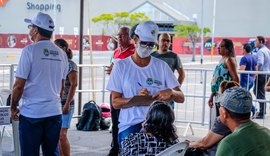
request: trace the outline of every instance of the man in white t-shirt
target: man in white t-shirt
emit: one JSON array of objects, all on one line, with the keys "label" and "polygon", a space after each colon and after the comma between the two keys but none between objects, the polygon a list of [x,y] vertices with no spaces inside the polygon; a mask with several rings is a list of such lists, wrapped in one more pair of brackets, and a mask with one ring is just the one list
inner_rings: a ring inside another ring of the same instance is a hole
[{"label": "man in white t-shirt", "polygon": [[[55,155],[55,150],[56,150],[60,132],[62,119],[61,120],[62,109],[61,111],[60,94],[61,88],[68,71],[68,60],[66,54],[52,42],[51,43],[50,39],[54,30],[54,23],[51,17],[47,14],[39,12],[33,19],[25,19],[24,21],[30,25],[28,25],[29,31],[29,35],[34,43],[25,47],[22,51],[19,63],[16,72],[16,80],[13,89],[11,101],[11,114],[13,120],[19,120],[19,129],[21,153],[22,156],[30,156],[39,155],[40,144],[44,155]],[[16,107],[19,102],[19,108]]]},{"label": "man in white t-shirt", "polygon": [[141,124],[145,119],[149,106],[141,106],[136,104],[131,107],[127,107],[126,105],[131,98],[138,95],[145,96],[152,96],[152,98],[156,100],[167,101],[173,100],[176,102],[180,103],[184,102],[184,96],[182,92],[179,87],[179,84],[176,78],[167,63],[163,61],[156,58],[149,56],[154,47],[157,39],[158,31],[158,26],[154,22],[148,21],[142,23],[138,25],[135,31],[135,35],[133,39],[134,43],[136,49],[134,54],[127,58],[116,62],[112,71],[110,77],[107,87],[112,93],[112,99],[113,107],[117,109],[121,109],[119,116],[119,126],[118,140],[120,144],[123,139],[131,133],[138,132],[141,130]]}]

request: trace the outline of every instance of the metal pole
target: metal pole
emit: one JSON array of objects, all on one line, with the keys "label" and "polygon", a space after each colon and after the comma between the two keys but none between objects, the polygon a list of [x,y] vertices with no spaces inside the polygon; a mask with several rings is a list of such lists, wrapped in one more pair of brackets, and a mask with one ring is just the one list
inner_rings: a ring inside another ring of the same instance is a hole
[{"label": "metal pole", "polygon": [[103,76],[102,89],[102,103],[106,102],[105,101],[105,83],[106,73],[105,68],[106,70],[106,66],[103,66]]},{"label": "metal pole", "polygon": [[14,79],[14,66],[13,63],[10,67],[10,82],[9,87],[11,91],[13,89]]},{"label": "metal pole", "polygon": [[[202,66],[203,65],[203,61],[204,47],[204,22],[203,24],[204,18],[204,0],[201,0],[201,4],[202,2],[201,7],[201,43],[200,52],[201,58],[200,62]],[[202,70],[201,73],[201,79],[200,83],[204,82],[203,81],[202,76]]]},{"label": "metal pole", "polygon": [[214,0],[213,13],[213,21],[212,25],[213,23],[212,28],[212,36],[211,51],[211,61],[212,63],[212,59],[214,50],[214,41],[215,27],[215,23],[216,9],[216,0]]},{"label": "metal pole", "polygon": [[[80,29],[79,44],[80,44],[79,47],[79,64],[83,64],[83,30],[84,8],[84,0],[80,0]],[[82,94],[80,91],[78,94],[78,115],[82,114],[81,113],[82,98]],[[80,67],[79,68],[79,82],[78,89],[81,90],[82,90],[82,74],[83,70],[82,69],[84,68]]]},{"label": "metal pole", "polygon": [[201,50],[200,48],[201,54],[201,61],[200,59],[201,63],[202,64],[203,64],[203,60],[204,48],[204,22],[203,24],[204,18],[204,9],[203,11],[204,7],[204,0],[201,0],[201,4],[202,2],[201,7]]},{"label": "metal pole", "polygon": [[202,113],[202,126],[204,126],[205,118],[205,111],[206,103],[205,105],[206,101],[206,91],[207,77],[207,72],[205,69],[204,73],[204,77],[203,90],[203,104],[202,102],[203,107],[201,108],[203,108]]}]

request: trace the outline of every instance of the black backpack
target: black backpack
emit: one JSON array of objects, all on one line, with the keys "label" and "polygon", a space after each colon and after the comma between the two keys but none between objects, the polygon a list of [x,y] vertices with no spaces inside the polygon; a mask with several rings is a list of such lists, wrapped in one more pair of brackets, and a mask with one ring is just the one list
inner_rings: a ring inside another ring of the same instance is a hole
[{"label": "black backpack", "polygon": [[92,100],[83,105],[83,110],[82,115],[79,120],[77,124],[76,123],[77,130],[88,131],[97,131],[101,128],[100,127],[101,111],[99,107],[95,102],[95,101]]}]

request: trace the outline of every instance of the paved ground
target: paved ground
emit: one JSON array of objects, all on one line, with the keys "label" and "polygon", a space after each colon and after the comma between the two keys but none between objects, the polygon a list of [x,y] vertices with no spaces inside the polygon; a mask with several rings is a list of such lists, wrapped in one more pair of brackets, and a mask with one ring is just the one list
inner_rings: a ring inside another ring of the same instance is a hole
[{"label": "paved ground", "polygon": [[[76,130],[75,125],[77,123],[77,119],[76,118],[72,120],[72,126],[69,131],[68,136],[71,146],[71,155],[74,156],[107,156],[109,149],[110,151],[111,134],[108,130],[94,131],[91,132],[79,131]],[[200,137],[206,134],[208,130],[207,131],[208,126],[203,126],[193,125],[194,133],[195,131],[195,136],[191,135],[191,130],[189,129],[186,137],[181,136],[185,133],[184,132],[186,127],[186,124],[177,124],[178,133],[179,135],[179,139],[184,141],[184,140],[188,139],[189,140],[195,140]],[[12,139],[5,134],[3,140],[2,146],[3,150],[3,156],[10,156],[14,155],[14,152],[12,152]],[[8,125],[7,130],[10,134],[11,132],[11,127],[9,126]]]},{"label": "paved ground", "polygon": [[[75,125],[76,124],[78,119],[74,118],[72,121],[72,124],[68,134],[68,137],[70,141],[71,147],[71,155],[74,156],[106,156],[110,150],[111,134],[108,130],[94,131],[89,132],[81,131],[77,131]],[[208,125],[203,126],[199,125],[191,125],[194,131],[194,135],[193,136],[190,128],[188,128],[188,129],[186,137],[183,137],[183,133],[184,134],[187,127],[187,124],[178,124],[177,122],[177,131],[180,141],[188,140],[192,140],[194,141],[201,137],[203,137],[208,131]],[[12,139],[5,134],[3,140],[2,146],[3,150],[3,156],[13,156],[15,152],[12,152]],[[268,128],[270,128],[270,115],[267,115],[265,120],[254,120],[254,121],[266,126]],[[11,126],[8,126],[7,129],[8,132],[11,133]],[[268,112],[270,112],[269,107],[268,108]]]}]

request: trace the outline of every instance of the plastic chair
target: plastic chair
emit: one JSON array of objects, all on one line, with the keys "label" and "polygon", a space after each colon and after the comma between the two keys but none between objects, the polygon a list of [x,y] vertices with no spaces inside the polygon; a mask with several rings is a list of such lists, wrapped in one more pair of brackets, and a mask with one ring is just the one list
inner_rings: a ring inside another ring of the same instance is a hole
[{"label": "plastic chair", "polygon": [[186,151],[189,146],[189,143],[187,142],[180,142],[168,148],[156,155],[157,156],[184,156]]},{"label": "plastic chair", "polygon": [[[19,137],[18,127],[19,125],[19,121],[16,121],[12,120],[12,136],[11,135],[5,128],[5,126],[9,126],[11,125],[7,125],[3,126],[2,136],[3,135],[5,131],[8,137],[12,137],[13,145],[12,143],[11,149],[14,150],[14,155],[19,156],[20,154]],[[0,106],[6,106],[8,97],[12,92],[11,90],[7,89],[1,89],[0,92]]]},{"label": "plastic chair", "polygon": [[[0,92],[0,106],[6,106],[8,97],[11,93],[11,90],[7,89],[1,89]],[[2,134],[3,136],[5,131],[7,133],[5,134],[9,137],[11,137],[10,133],[5,129],[5,126],[1,126],[2,128]]]},{"label": "plastic chair", "polygon": [[[0,92],[0,106],[6,106],[7,102],[7,99],[10,94],[11,94],[11,90],[7,89],[1,89]],[[9,126],[7,125],[0,125],[0,136],[1,134],[0,139],[0,145],[2,146],[2,140],[5,133],[8,137],[12,137],[10,133],[6,130],[6,126]],[[2,152],[2,147],[1,148],[1,154]]]}]

